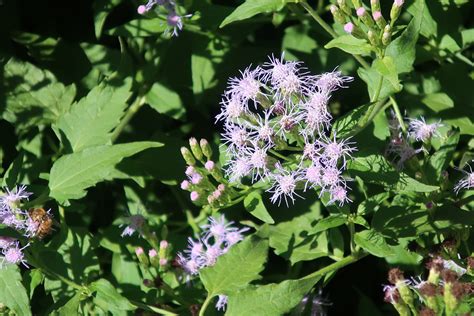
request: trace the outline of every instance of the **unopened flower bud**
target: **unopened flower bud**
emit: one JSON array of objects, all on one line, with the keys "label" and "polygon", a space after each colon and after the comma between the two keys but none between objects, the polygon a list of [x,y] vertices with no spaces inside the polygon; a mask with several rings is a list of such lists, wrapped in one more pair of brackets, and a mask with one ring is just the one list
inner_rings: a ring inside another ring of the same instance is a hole
[{"label": "unopened flower bud", "polygon": [[384,28],[387,24],[387,23],[382,14],[381,11],[374,11],[372,14],[372,16],[376,23],[379,27],[380,29],[384,29]]},{"label": "unopened flower bud", "polygon": [[215,165],[215,163],[211,160],[210,160],[206,162],[205,165],[206,170],[208,170],[210,172],[214,169]]},{"label": "unopened flower bud", "polygon": [[474,256],[471,256],[467,258],[467,273],[472,276],[473,274],[474,276]]},{"label": "unopened flower bud", "polygon": [[212,206],[212,207],[216,207],[217,206],[217,202],[216,199],[213,194],[212,194],[208,196],[207,199],[208,204]]},{"label": "unopened flower bud", "polygon": [[168,248],[169,244],[166,240],[162,240],[161,242],[160,240],[160,249],[166,249]]},{"label": "unopened flower bud", "polygon": [[157,251],[155,249],[151,249],[148,254],[149,256],[150,264],[154,267],[158,267],[159,265],[159,257]]},{"label": "unopened flower bud", "polygon": [[439,279],[441,271],[443,270],[443,262],[441,258],[436,257],[436,258],[431,259],[426,265],[429,270],[428,281],[430,283],[434,284],[438,284]]},{"label": "unopened flower bud", "polygon": [[147,11],[146,6],[144,5],[140,5],[137,9],[138,14],[142,15],[146,13]]},{"label": "unopened flower bud", "polygon": [[194,166],[196,162],[194,157],[189,149],[185,147],[181,147],[181,153],[186,163],[191,166]]},{"label": "unopened flower bud", "polygon": [[[338,7],[334,5],[331,5],[330,10],[332,14],[335,21],[336,22],[340,24],[345,24],[346,20],[345,16],[344,15]],[[278,112],[278,107],[274,107],[277,108],[273,111]]]},{"label": "unopened flower bud", "polygon": [[352,35],[357,38],[364,38],[364,35],[362,31],[356,26],[351,22],[349,22],[344,25],[344,31],[347,33]]},{"label": "unopened flower bud", "polygon": [[375,47],[381,46],[380,45],[380,41],[376,34],[375,33],[372,29],[369,29],[369,31],[367,33],[368,38],[371,44]]},{"label": "unopened flower bud", "polygon": [[384,31],[382,37],[382,42],[384,46],[385,46],[389,45],[391,41],[392,31],[390,25],[386,25],[384,29]]},{"label": "unopened flower bud", "polygon": [[190,197],[191,201],[195,202],[196,201],[198,200],[200,196],[198,192],[197,191],[193,191],[190,193]]},{"label": "unopened flower bud", "polygon": [[347,4],[346,0],[337,0],[337,3],[340,9],[345,13],[349,15],[351,15],[351,10],[350,8]]},{"label": "unopened flower bud", "polygon": [[356,12],[358,17],[359,17],[366,26],[370,28],[374,26],[374,22],[371,16],[369,15],[364,7],[359,7]]},{"label": "unopened flower bud", "polygon": [[355,26],[354,25],[352,22],[349,22],[344,25],[344,31],[349,34],[352,34],[353,31]]},{"label": "unopened flower bud", "polygon": [[191,185],[189,181],[185,180],[181,182],[180,186],[182,190],[189,190],[189,189]]},{"label": "unopened flower bud", "polygon": [[190,176],[195,173],[196,173],[196,171],[194,167],[192,166],[187,166],[186,171],[185,169],[185,174],[188,176]]},{"label": "unopened flower bud", "polygon": [[166,266],[168,264],[168,260],[165,258],[161,258],[159,261],[159,265],[162,267]]},{"label": "unopened flower bud", "polygon": [[197,160],[202,161],[203,157],[203,154],[199,144],[195,137],[193,137],[189,139],[189,144],[192,152],[194,156]]},{"label": "unopened flower bud", "polygon": [[414,299],[412,291],[410,289],[407,284],[407,280],[405,280],[403,272],[399,269],[398,268],[394,268],[389,271],[389,275],[388,278],[391,283],[395,285],[399,292],[401,298],[409,307],[414,308]]},{"label": "unopened flower bud", "polygon": [[353,6],[356,8],[362,7],[360,6],[362,5],[360,0],[352,0]]},{"label": "unopened flower bud", "polygon": [[212,157],[212,149],[207,140],[205,139],[201,139],[200,142],[200,146],[203,153],[206,158],[210,160]]},{"label": "unopened flower bud", "polygon": [[402,5],[403,5],[404,1],[405,0],[394,0],[390,13],[390,17],[392,25],[398,18],[400,14]]},{"label": "unopened flower bud", "polygon": [[148,258],[145,253],[142,247],[139,247],[135,249],[135,252],[139,260],[139,262],[145,266],[147,266],[149,265],[149,261]]},{"label": "unopened flower bud", "polygon": [[217,188],[219,191],[224,192],[226,188],[224,184],[219,184]]},{"label": "unopened flower bud", "polygon": [[380,11],[381,9],[380,5],[379,0],[372,0],[370,1],[371,5],[371,11],[373,12]]},{"label": "unopened flower bud", "polygon": [[148,279],[144,279],[143,281],[143,285],[146,287],[150,288],[154,287],[154,282],[152,280]]},{"label": "unopened flower bud", "polygon": [[440,306],[439,306],[437,297],[438,293],[437,286],[431,283],[427,282],[423,283],[425,284],[422,284],[419,290],[420,294],[428,307],[437,313],[440,309]]},{"label": "unopened flower bud", "polygon": [[457,282],[448,282],[445,280],[443,295],[445,306],[446,315],[454,315],[456,309],[459,303],[459,299],[453,294],[457,291],[455,291],[455,284],[460,284]]}]

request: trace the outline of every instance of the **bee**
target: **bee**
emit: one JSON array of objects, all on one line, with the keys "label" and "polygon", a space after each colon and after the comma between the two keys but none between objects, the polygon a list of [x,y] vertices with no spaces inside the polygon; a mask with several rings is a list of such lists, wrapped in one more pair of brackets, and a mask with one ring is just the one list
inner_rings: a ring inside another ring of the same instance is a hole
[{"label": "bee", "polygon": [[33,208],[28,211],[30,217],[37,225],[37,229],[35,233],[35,237],[42,239],[44,238],[52,232],[53,220],[51,215],[48,210],[47,212],[42,208]]}]

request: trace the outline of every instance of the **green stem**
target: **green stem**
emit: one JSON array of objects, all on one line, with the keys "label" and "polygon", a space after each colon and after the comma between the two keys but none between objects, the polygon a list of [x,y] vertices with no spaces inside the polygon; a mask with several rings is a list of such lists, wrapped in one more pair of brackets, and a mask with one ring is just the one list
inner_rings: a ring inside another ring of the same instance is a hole
[{"label": "green stem", "polygon": [[111,138],[112,142],[115,142],[129,122],[138,111],[145,103],[145,98],[143,97],[137,97],[137,98],[133,104],[129,107],[125,115],[119,124],[113,132]]},{"label": "green stem", "polygon": [[363,258],[369,254],[365,252],[356,252],[346,257],[345,257],[339,261],[329,265],[304,277],[301,279],[309,279],[313,278],[317,276],[322,276],[330,272],[338,270]]},{"label": "green stem", "polygon": [[153,306],[148,305],[144,303],[132,300],[129,300],[132,304],[144,310],[145,310],[153,312],[161,314],[160,315],[173,316],[177,316],[179,315],[175,313],[162,308],[160,308]]},{"label": "green stem", "polygon": [[355,225],[353,221],[350,221],[348,224],[350,235],[350,247],[351,253],[355,253],[356,251],[354,236],[355,234]]},{"label": "green stem", "polygon": [[274,150],[271,149],[268,151],[277,157],[289,162],[293,162],[294,161],[280,154]]},{"label": "green stem", "polygon": [[[321,18],[317,12],[313,10],[309,4],[305,1],[301,1],[300,3],[302,6],[313,18],[324,30],[334,38],[338,37],[337,33],[334,32],[334,31],[329,24],[328,24]],[[353,54],[352,56],[366,69],[370,68],[370,65],[359,55],[357,55]]]},{"label": "green stem", "polygon": [[376,92],[372,101],[372,102],[376,102],[379,98],[380,94],[383,84],[383,79],[384,79],[382,75],[381,74],[380,78],[377,88]]},{"label": "green stem", "polygon": [[199,314],[199,316],[204,316],[205,314],[205,312],[213,297],[213,296],[208,295],[201,308]]},{"label": "green stem", "polygon": [[397,119],[403,132],[406,133],[407,131],[403,117],[396,101],[394,98],[395,97],[390,96],[390,100],[394,111]]}]

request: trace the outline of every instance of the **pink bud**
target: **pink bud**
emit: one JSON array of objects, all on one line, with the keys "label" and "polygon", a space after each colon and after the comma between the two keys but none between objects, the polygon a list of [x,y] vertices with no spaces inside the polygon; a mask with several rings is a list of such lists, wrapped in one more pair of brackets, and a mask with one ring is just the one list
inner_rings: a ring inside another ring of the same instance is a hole
[{"label": "pink bud", "polygon": [[333,14],[338,11],[338,9],[335,5],[331,5],[330,8],[331,13],[333,13]]},{"label": "pink bud", "polygon": [[142,15],[147,12],[146,6],[144,5],[140,5],[137,9],[138,14]]},{"label": "pink bud", "polygon": [[210,171],[215,167],[215,163],[212,161],[210,160],[205,163],[205,168],[209,171]]},{"label": "pink bud", "polygon": [[182,181],[180,186],[182,190],[188,190],[190,188],[190,184],[189,181],[185,180],[183,181]]},{"label": "pink bud", "polygon": [[223,184],[219,184],[217,188],[219,191],[223,192],[225,189],[225,185]]},{"label": "pink bud", "polygon": [[382,13],[379,11],[374,11],[372,15],[375,21],[377,21],[382,18]]},{"label": "pink bud", "polygon": [[347,33],[351,34],[353,31],[354,27],[353,23],[349,22],[348,23],[344,25],[344,31]]},{"label": "pink bud", "polygon": [[160,243],[160,249],[164,249],[168,248],[169,244],[166,240],[162,240]]},{"label": "pink bud", "polygon": [[144,251],[142,247],[139,247],[135,249],[135,252],[137,256],[143,255],[144,253]]},{"label": "pink bud", "polygon": [[195,191],[192,191],[190,195],[191,201],[197,201],[195,200],[199,199],[199,193]]},{"label": "pink bud", "polygon": [[159,261],[160,266],[166,266],[168,262],[169,261],[165,258],[161,258]]},{"label": "pink bud", "polygon": [[151,249],[148,254],[150,258],[153,258],[157,256],[158,254],[156,250],[155,249]]},{"label": "pink bud", "polygon": [[404,4],[404,0],[394,0],[394,5],[398,7],[400,7]]},{"label": "pink bud", "polygon": [[356,13],[358,17],[362,17],[366,12],[365,8],[363,7],[361,7],[357,9],[356,12]]},{"label": "pink bud", "polygon": [[212,194],[208,196],[207,199],[207,200],[209,204],[213,204],[215,201],[215,199],[213,195]]},{"label": "pink bud", "polygon": [[218,190],[217,190],[213,192],[212,195],[214,198],[214,199],[218,199],[222,194],[222,192]]},{"label": "pink bud", "polygon": [[195,173],[195,170],[193,166],[188,166],[186,169],[185,174],[189,176]]}]

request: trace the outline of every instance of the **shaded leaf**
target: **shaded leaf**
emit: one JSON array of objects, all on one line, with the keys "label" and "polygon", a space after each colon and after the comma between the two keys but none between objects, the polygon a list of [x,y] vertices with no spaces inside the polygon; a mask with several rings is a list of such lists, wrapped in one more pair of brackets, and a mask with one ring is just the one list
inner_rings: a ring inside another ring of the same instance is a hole
[{"label": "shaded leaf", "polygon": [[354,240],[356,244],[373,255],[379,257],[384,257],[388,256],[392,254],[391,248],[387,244],[384,239],[382,235],[372,230],[365,230],[360,232],[359,232],[354,235]]},{"label": "shaded leaf", "polygon": [[21,281],[22,281],[18,266],[12,264],[4,263],[0,269],[0,302],[6,306],[17,315],[26,315],[24,316],[32,315],[29,305],[29,301],[28,296],[26,290]]},{"label": "shaded leaf", "polygon": [[176,119],[181,119],[185,114],[185,109],[182,103],[179,95],[175,92],[164,86],[159,83],[154,83],[152,87],[146,95],[146,100],[150,106],[158,112],[169,116]]},{"label": "shaded leaf", "polygon": [[262,199],[261,195],[257,192],[254,191],[245,197],[244,201],[244,205],[247,211],[251,213],[252,215],[266,223],[268,223],[273,224],[274,222],[273,218],[271,216],[268,212],[262,200]]},{"label": "shaded leaf", "polygon": [[220,25],[221,28],[233,22],[247,19],[256,15],[260,13],[265,13],[277,11],[281,10],[287,2],[293,2],[286,0],[247,0],[239,6],[229,15],[228,15]]}]

